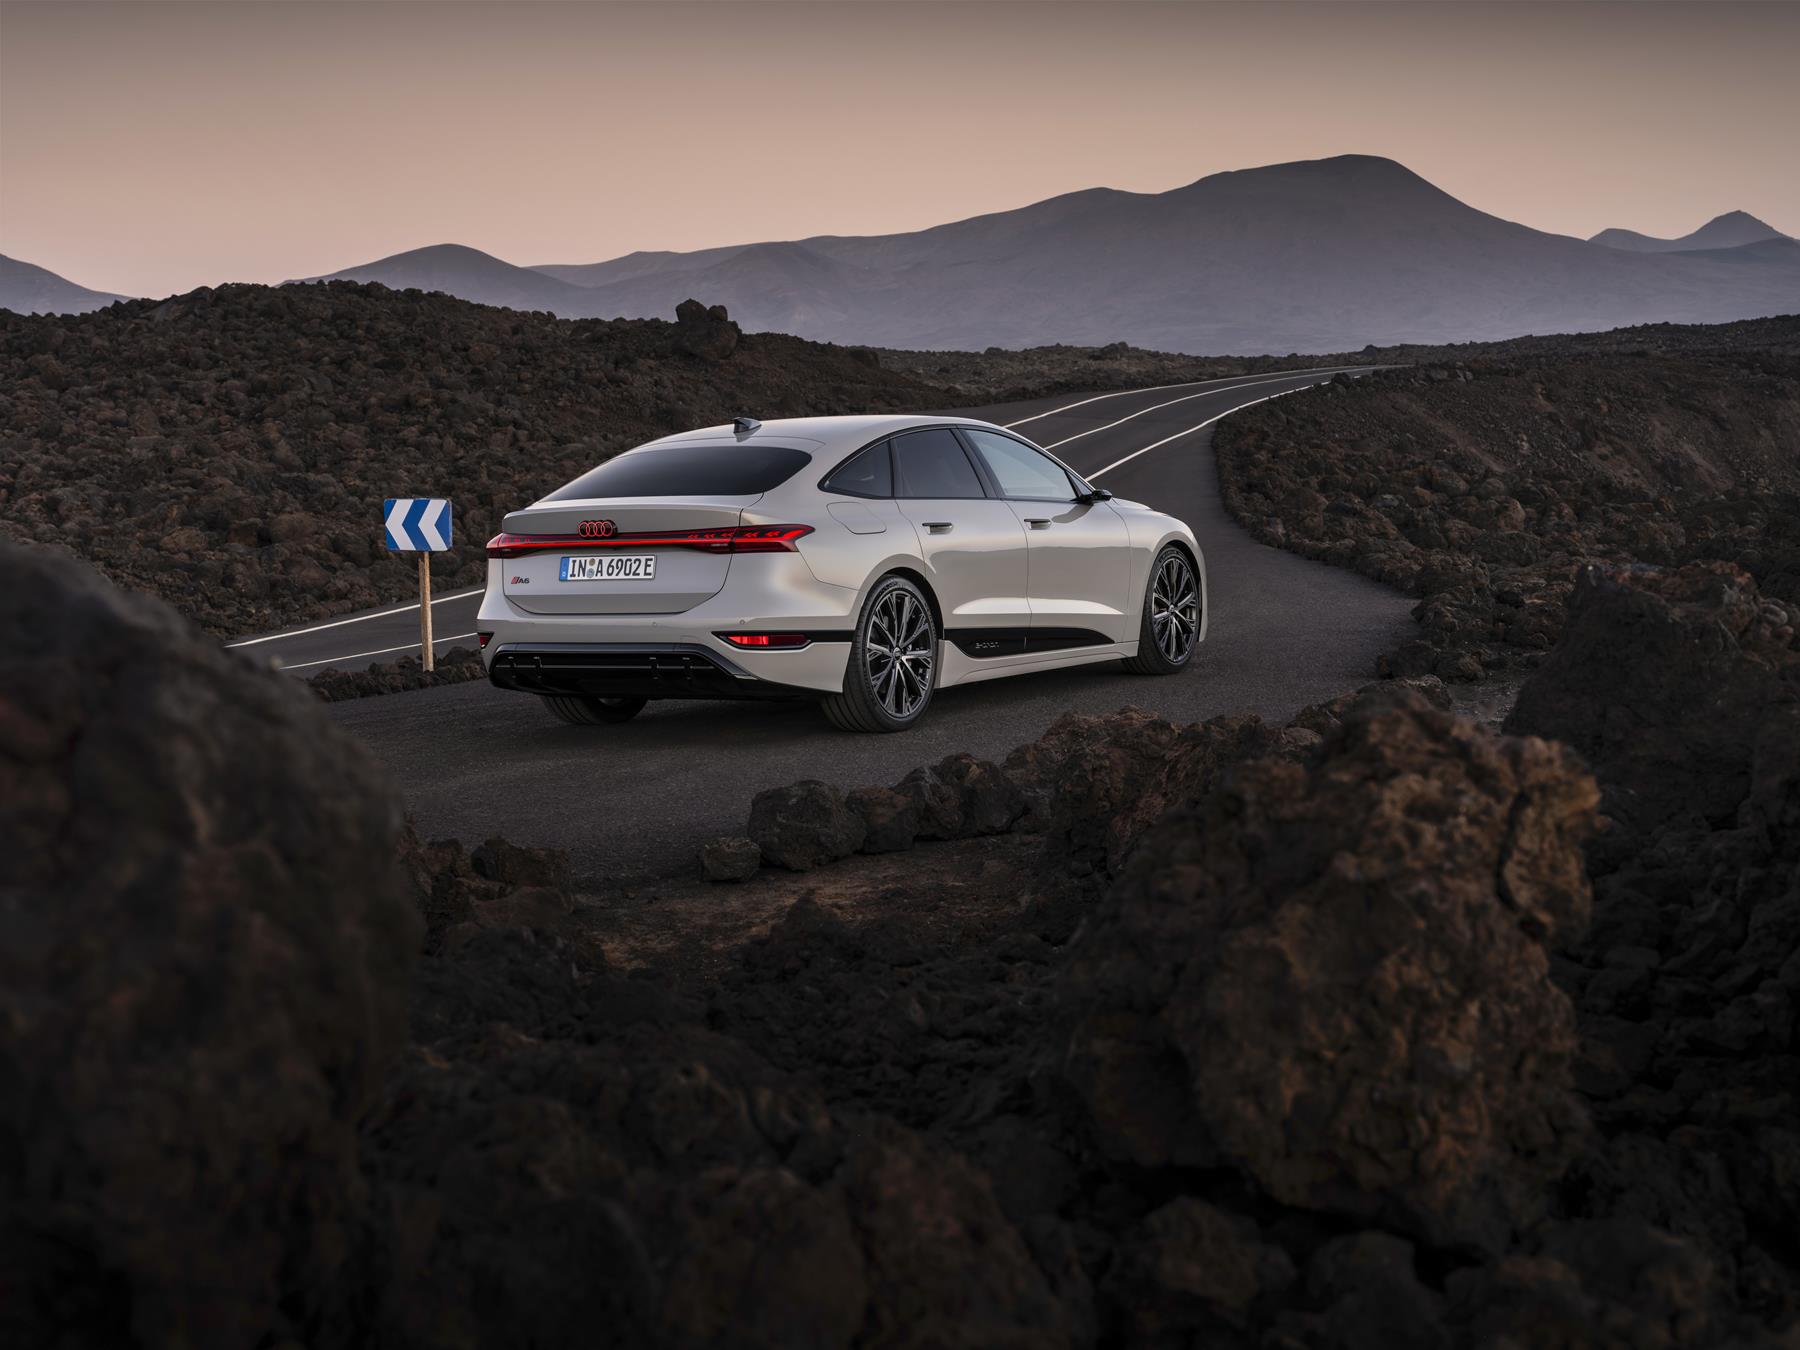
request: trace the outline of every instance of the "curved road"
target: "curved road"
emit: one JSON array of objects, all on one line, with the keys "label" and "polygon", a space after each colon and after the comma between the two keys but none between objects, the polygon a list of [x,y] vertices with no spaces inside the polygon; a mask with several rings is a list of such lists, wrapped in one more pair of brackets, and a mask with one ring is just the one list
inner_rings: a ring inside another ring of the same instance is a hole
[{"label": "curved road", "polygon": [[[1167,680],[1132,677],[1109,664],[942,690],[920,728],[896,736],[856,736],[834,731],[811,704],[660,702],[622,728],[571,728],[553,719],[533,698],[493,689],[484,682],[333,704],[332,716],[389,764],[424,835],[477,841],[498,833],[516,843],[567,848],[579,878],[594,882],[690,869],[701,841],[742,829],[752,795],[765,788],[815,776],[846,786],[891,783],[912,767],[963,749],[996,760],[1068,711],[1105,712],[1132,704],[1184,722],[1245,710],[1276,720],[1374,678],[1375,656],[1409,634],[1411,599],[1357,575],[1260,545],[1229,520],[1221,504],[1208,427],[1227,413],[1331,377],[1312,374],[1242,377],[1102,396],[1065,396],[958,412],[1014,426],[1117,494],[1177,514],[1191,523],[1207,556],[1211,610],[1209,635],[1189,669]],[[236,644],[269,653],[303,675],[328,663],[356,665],[418,647],[416,604]],[[433,605],[441,647],[470,640],[477,594],[457,593]]]}]

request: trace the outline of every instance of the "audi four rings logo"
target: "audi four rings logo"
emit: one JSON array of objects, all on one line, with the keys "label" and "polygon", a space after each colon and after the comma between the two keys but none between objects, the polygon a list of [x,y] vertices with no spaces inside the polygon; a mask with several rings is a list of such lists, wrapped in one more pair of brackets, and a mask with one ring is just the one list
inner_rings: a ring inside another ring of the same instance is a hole
[{"label": "audi four rings logo", "polygon": [[582,521],[580,525],[580,533],[583,537],[598,538],[612,537],[616,532],[616,526],[613,521],[604,519]]}]

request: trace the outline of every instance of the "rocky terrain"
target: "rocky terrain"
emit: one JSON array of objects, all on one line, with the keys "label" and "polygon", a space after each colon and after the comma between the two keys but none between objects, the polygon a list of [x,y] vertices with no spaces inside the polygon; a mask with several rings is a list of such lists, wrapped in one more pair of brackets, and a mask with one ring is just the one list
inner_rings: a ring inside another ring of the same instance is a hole
[{"label": "rocky terrain", "polygon": [[1701,346],[1708,330],[1685,330],[1695,341],[1550,357],[1529,352],[1423,365],[1329,385],[1263,405],[1221,424],[1214,442],[1227,509],[1262,541],[1355,569],[1419,595],[1420,638],[1387,659],[1388,674],[1432,673],[1457,681],[1532,665],[1553,645],[1565,625],[1576,572],[1588,563],[1670,565],[1715,559],[1740,565],[1755,577],[1768,603],[1800,613],[1800,319],[1715,331],[1719,347]]},{"label": "rocky terrain", "polygon": [[308,677],[306,683],[322,700],[327,702],[413,691],[486,678],[486,672],[478,651],[464,647],[455,647],[437,654],[434,670],[427,672],[418,656],[403,656],[391,662],[370,663],[360,670],[341,670],[330,666]]},{"label": "rocky terrain", "polygon": [[724,315],[686,304],[677,323],[570,321],[377,287],[337,284],[318,287],[227,287],[75,317],[0,315],[0,534],[75,551],[116,581],[166,599],[217,635],[240,634],[401,599],[415,583],[410,563],[388,557],[378,528],[385,496],[452,495],[457,545],[435,568],[440,586],[466,586],[485,577],[482,547],[502,516],[631,444],[747,411],[767,417],[929,405],[938,392],[859,353],[775,335],[742,336]]},{"label": "rocky terrain", "polygon": [[49,551],[1,545],[0,631],[41,635],[0,653],[0,1120],[0,1342],[68,1346],[617,1344],[623,1346],[1771,1346],[1789,1344],[1800,1319],[1800,1059],[1800,720],[1796,633],[1743,570],[1720,564],[1582,572],[1567,602],[1577,619],[1528,681],[1503,736],[1454,717],[1436,679],[1381,683],[1273,727],[1244,716],[1179,727],[1139,713],[1069,718],[998,766],[956,756],[886,786],[803,784],[765,794],[708,866],[741,882],[672,881],[652,895],[574,895],[566,859],[491,840],[472,849],[413,838],[381,773],[301,689]]}]

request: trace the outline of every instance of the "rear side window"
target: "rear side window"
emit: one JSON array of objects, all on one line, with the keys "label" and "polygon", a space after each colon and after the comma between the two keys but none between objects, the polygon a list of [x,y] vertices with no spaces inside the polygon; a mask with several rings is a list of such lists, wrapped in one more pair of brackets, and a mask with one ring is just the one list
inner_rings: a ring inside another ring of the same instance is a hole
[{"label": "rear side window", "polygon": [[823,490],[868,498],[888,498],[893,496],[893,480],[889,444],[884,441],[863,451],[844,465],[823,484]]},{"label": "rear side window", "polygon": [[981,456],[1005,497],[1073,501],[1075,494],[1069,476],[1059,465],[1038,450],[1011,437],[975,428],[964,428],[963,433]]},{"label": "rear side window", "polygon": [[789,447],[720,443],[716,444],[681,444],[632,450],[602,464],[547,496],[544,500],[679,496],[749,496],[764,493],[784,483],[812,459],[807,452]]},{"label": "rear side window", "polygon": [[955,434],[946,429],[930,429],[898,436],[892,441],[899,496],[911,498],[979,498],[985,496],[981,482]]}]

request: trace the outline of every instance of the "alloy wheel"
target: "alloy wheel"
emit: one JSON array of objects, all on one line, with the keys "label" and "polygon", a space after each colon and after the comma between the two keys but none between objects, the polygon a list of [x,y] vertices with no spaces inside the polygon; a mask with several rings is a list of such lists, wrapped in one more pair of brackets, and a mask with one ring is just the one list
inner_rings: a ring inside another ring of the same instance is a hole
[{"label": "alloy wheel", "polygon": [[900,720],[912,717],[922,706],[931,691],[935,646],[931,614],[911,590],[897,585],[879,598],[869,617],[864,646],[864,660],[871,690],[888,714]]},{"label": "alloy wheel", "polygon": [[1151,628],[1158,649],[1163,658],[1172,665],[1182,664],[1192,651],[1198,631],[1198,597],[1194,574],[1186,559],[1172,550],[1162,560],[1151,594]]}]

